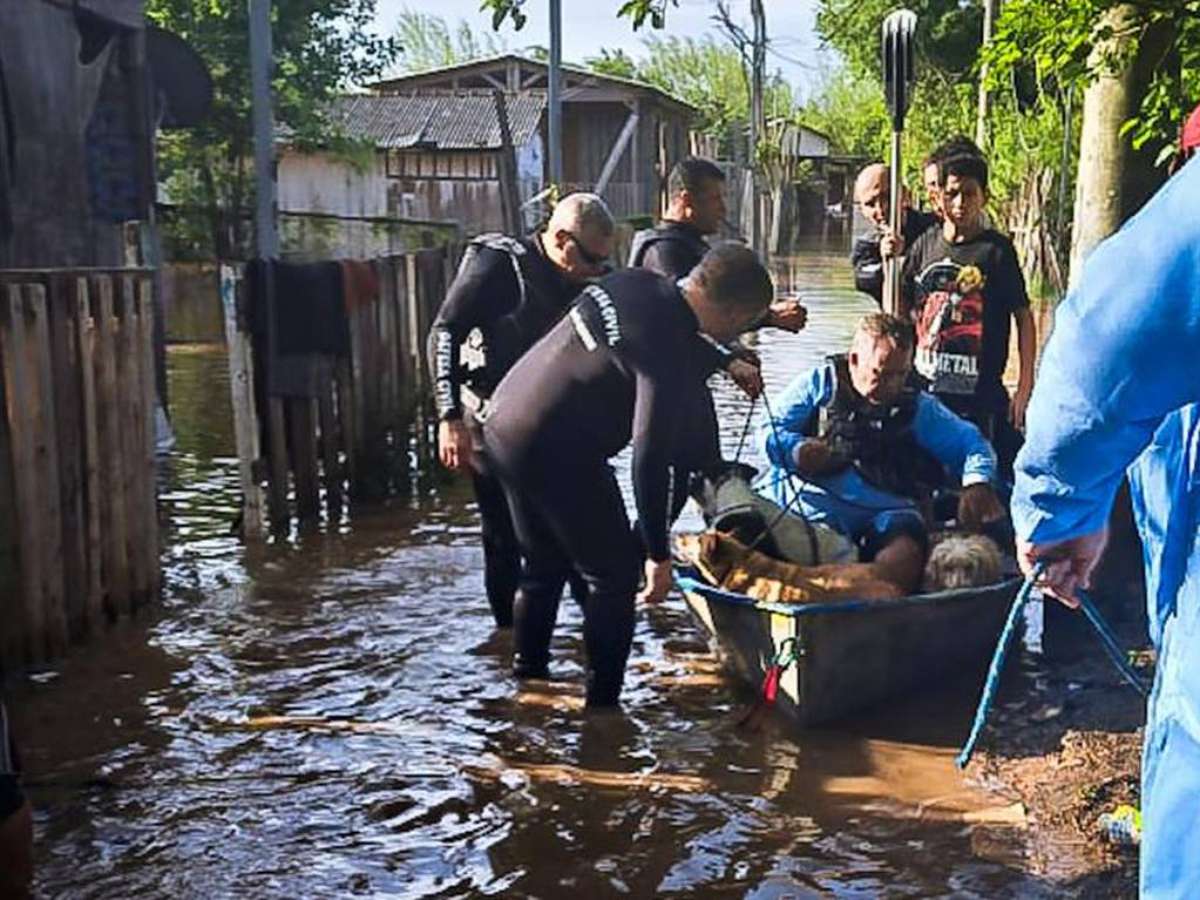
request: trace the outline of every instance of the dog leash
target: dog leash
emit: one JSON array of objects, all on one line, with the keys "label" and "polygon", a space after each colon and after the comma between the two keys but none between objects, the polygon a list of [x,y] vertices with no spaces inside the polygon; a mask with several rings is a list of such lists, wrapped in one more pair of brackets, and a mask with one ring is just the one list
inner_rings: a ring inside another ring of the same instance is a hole
[{"label": "dog leash", "polygon": [[[999,640],[994,651],[970,733],[956,759],[956,765],[961,770],[969,764],[995,698],[1008,648],[1021,612],[1029,598],[1036,582],[1045,572],[1048,564],[1043,560],[1036,563],[1032,571],[1022,584],[1011,606]],[[1145,697],[1148,693],[1148,687],[1128,663],[1111,629],[1088,594],[1080,589],[1076,594],[1086,617],[1095,630],[1106,653],[1127,683]]]}]

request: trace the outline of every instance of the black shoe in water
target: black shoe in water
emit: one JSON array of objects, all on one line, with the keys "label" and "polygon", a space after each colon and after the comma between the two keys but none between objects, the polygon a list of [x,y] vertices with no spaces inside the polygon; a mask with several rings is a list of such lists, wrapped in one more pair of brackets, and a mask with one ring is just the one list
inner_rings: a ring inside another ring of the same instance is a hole
[{"label": "black shoe in water", "polygon": [[525,660],[519,654],[514,657],[512,671],[514,676],[519,679],[549,679],[548,660],[536,661]]}]

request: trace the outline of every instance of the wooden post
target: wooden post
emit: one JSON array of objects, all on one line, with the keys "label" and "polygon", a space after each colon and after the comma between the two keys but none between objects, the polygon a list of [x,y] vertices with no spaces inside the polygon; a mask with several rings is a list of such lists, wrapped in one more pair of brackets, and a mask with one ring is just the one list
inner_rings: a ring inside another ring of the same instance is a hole
[{"label": "wooden post", "polygon": [[269,460],[268,505],[269,516],[272,529],[276,531],[285,530],[290,526],[290,515],[287,498],[288,490],[288,451],[283,398],[272,396],[268,398],[268,456]]},{"label": "wooden post", "polygon": [[220,293],[223,307],[236,445],[239,461],[239,474],[243,500],[243,537],[256,541],[262,538],[263,514],[263,493],[255,475],[255,468],[261,454],[257,411],[254,390],[254,366],[250,338],[239,317],[238,296],[239,273],[233,266],[223,264],[220,268]]},{"label": "wooden post", "polygon": [[19,617],[24,656],[27,661],[41,660],[44,645],[43,562],[38,528],[32,526],[38,505],[38,491],[31,411],[29,403],[31,374],[28,370],[25,345],[28,338],[21,286],[13,284],[4,286],[0,311],[0,357],[3,361],[7,420],[9,427],[17,523],[24,525],[17,532],[20,562],[21,604]]},{"label": "wooden post", "polygon": [[337,415],[345,461],[345,472],[352,493],[356,477],[358,445],[356,440],[357,430],[352,365],[351,359],[341,359],[336,362],[336,382],[335,389],[337,405]]},{"label": "wooden post", "polygon": [[151,279],[143,276],[138,279],[138,319],[140,326],[138,353],[140,361],[142,418],[140,473],[142,481],[139,492],[143,539],[140,550],[144,556],[147,592],[151,599],[157,598],[161,584],[161,574],[157,494],[157,432],[156,423],[157,401],[157,368],[155,356],[155,343],[156,303]]},{"label": "wooden post", "polygon": [[122,452],[118,418],[119,402],[117,364],[118,344],[118,323],[114,315],[113,283],[110,276],[98,275],[92,279],[92,311],[97,327],[97,393],[96,398],[100,443],[100,486],[97,494],[101,504],[101,535],[104,547],[104,583],[109,611],[114,615],[127,609],[130,592],[130,579],[126,547],[127,530],[123,497],[125,460]]},{"label": "wooden post", "polygon": [[8,298],[0,292],[0,620],[6,624],[0,631],[0,672],[10,672],[22,665],[24,654],[24,595],[21,585],[19,542],[20,529],[11,431],[9,427],[8,404],[8,385],[5,375],[7,356],[6,323],[7,315],[2,307]]},{"label": "wooden post", "polygon": [[119,319],[117,335],[117,403],[115,409],[118,422],[119,451],[123,456],[122,477],[119,489],[119,502],[123,504],[125,521],[125,553],[130,575],[128,595],[123,601],[123,608],[131,613],[147,591],[148,579],[140,547],[144,539],[137,488],[141,465],[139,449],[141,429],[139,370],[136,359],[140,327],[137,319],[135,283],[128,275],[119,277],[119,293],[116,300]]},{"label": "wooden post", "polygon": [[320,510],[315,423],[313,412],[313,400],[307,397],[287,398],[285,405],[291,440],[292,469],[294,474],[297,514],[301,522],[319,517]]},{"label": "wooden post", "polygon": [[339,521],[343,503],[342,472],[338,451],[340,429],[337,422],[334,401],[333,358],[322,358],[317,381],[318,396],[317,400],[323,471],[330,523]]},{"label": "wooden post", "polygon": [[46,648],[49,657],[53,657],[66,649],[69,639],[64,593],[62,515],[58,439],[56,424],[54,378],[45,287],[39,284],[25,286],[23,290],[26,310],[32,325],[32,331],[27,331],[30,368],[36,388],[25,400],[35,402],[34,413],[37,423],[35,442],[35,464],[40,470],[38,481],[39,492],[38,507],[32,511],[32,518],[41,520],[40,535],[44,585]]},{"label": "wooden post", "polygon": [[89,627],[87,571],[86,528],[84,513],[84,456],[81,401],[82,381],[78,347],[79,335],[78,309],[76,299],[79,281],[69,276],[59,275],[49,279],[51,299],[48,309],[52,343],[51,352],[55,390],[55,429],[58,436],[62,521],[64,596],[69,631],[72,637],[81,637]]},{"label": "wooden post", "polygon": [[103,557],[102,542],[101,507],[105,501],[101,491],[100,443],[97,407],[96,372],[96,355],[97,333],[89,301],[88,281],[77,277],[74,300],[76,306],[74,319],[78,328],[79,369],[81,380],[81,413],[80,426],[82,430],[86,535],[87,595],[88,625],[94,631],[104,620]]},{"label": "wooden post", "polygon": [[523,233],[520,198],[515,150],[513,145],[505,95],[501,90],[493,90],[493,97],[501,139],[501,145],[497,157],[504,231],[510,235],[517,236]]}]

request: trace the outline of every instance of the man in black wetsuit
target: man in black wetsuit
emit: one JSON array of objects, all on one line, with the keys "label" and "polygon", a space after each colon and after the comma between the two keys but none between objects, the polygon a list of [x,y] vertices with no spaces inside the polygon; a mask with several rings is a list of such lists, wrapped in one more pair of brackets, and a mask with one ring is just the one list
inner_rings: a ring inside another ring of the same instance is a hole
[{"label": "man in black wetsuit", "polygon": [[[629,266],[648,269],[675,281],[685,278],[701,260],[710,247],[706,238],[719,230],[726,217],[725,175],[719,166],[707,159],[687,156],[673,167],[668,180],[669,205],[666,216],[655,227],[636,233],[631,248]],[[682,447],[677,461],[675,495],[677,508],[672,511],[673,518],[677,516],[686,500],[689,473],[706,471],[719,466],[721,461],[715,409],[711,394],[706,392],[697,398],[697,407],[688,413],[700,421],[697,433],[712,436],[711,443]],[[710,373],[723,370],[752,398],[761,393],[762,383],[759,360],[753,352],[735,344],[732,349],[702,337],[695,342],[697,357]],[[760,325],[777,327],[796,332],[804,328],[807,312],[797,299],[773,302]]]},{"label": "man in black wetsuit", "polygon": [[487,595],[498,627],[511,627],[513,601],[520,570],[520,553],[506,499],[498,481],[483,469],[475,451],[474,418],[486,410],[491,392],[516,361],[562,317],[587,280],[606,273],[614,239],[614,221],[601,197],[577,192],[557,203],[546,229],[533,237],[518,239],[496,234],[483,235],[470,243],[427,338],[439,418],[439,460],[451,471],[470,471],[481,518]]},{"label": "man in black wetsuit", "polygon": [[[669,203],[666,215],[656,226],[636,233],[631,246],[629,266],[649,269],[673,280],[682,279],[697,265],[709,248],[706,238],[718,232],[726,218],[725,175],[721,168],[709,160],[697,157],[685,157],[673,167],[668,178]],[[783,300],[772,303],[767,316],[761,324],[795,332],[804,327],[807,312],[797,300]]]},{"label": "man in black wetsuit", "polygon": [[515,608],[516,648],[514,671],[518,677],[545,677],[561,588],[573,568],[588,582],[584,630],[588,666],[587,703],[591,707],[616,705],[633,636],[639,551],[609,459],[633,441],[632,477],[641,541],[646,549],[644,601],[661,601],[672,583],[668,539],[674,450],[696,424],[687,414],[704,388],[705,369],[697,362],[693,343],[699,330],[719,341],[729,340],[764,316],[774,293],[770,277],[752,250],[730,242],[712,249],[684,281],[678,283],[641,269],[622,270],[585,289],[569,313],[514,366],[495,391],[483,429],[485,454],[498,473],[510,502],[524,561]]}]

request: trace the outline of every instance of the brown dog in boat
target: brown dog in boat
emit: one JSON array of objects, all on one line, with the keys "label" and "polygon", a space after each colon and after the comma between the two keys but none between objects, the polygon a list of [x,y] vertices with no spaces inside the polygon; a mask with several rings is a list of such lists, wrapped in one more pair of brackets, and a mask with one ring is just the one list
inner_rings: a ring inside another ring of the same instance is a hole
[{"label": "brown dog in boat", "polygon": [[678,536],[674,543],[680,557],[697,568],[710,583],[725,590],[763,601],[798,604],[828,602],[840,600],[890,599],[902,596],[902,591],[896,584],[880,579],[874,565],[863,563],[835,564],[805,567],[777,560],[756,551],[727,535],[710,531],[705,533]]}]

